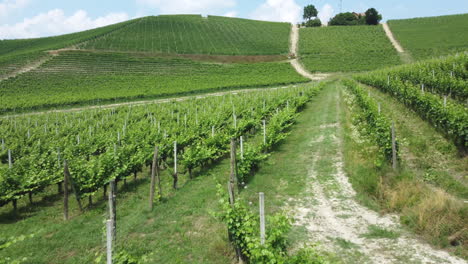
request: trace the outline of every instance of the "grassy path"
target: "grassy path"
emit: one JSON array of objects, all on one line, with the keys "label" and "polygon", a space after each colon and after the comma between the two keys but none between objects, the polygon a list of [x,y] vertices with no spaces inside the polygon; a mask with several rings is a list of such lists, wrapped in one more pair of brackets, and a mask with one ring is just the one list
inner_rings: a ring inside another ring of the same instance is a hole
[{"label": "grassy path", "polygon": [[[359,204],[356,200],[356,193],[352,187],[344,170],[342,118],[345,110],[340,86],[335,83],[324,89],[323,93],[314,100],[313,107],[305,112],[302,118],[308,118],[306,125],[300,129],[297,135],[293,135],[287,141],[295,139],[296,151],[282,161],[288,165],[289,159],[303,161],[296,164],[297,168],[292,169],[293,173],[301,171],[303,175],[298,177],[304,184],[299,196],[295,195],[288,197],[286,207],[295,215],[297,243],[304,242],[319,242],[321,248],[329,252],[333,252],[342,262],[351,263],[466,263],[462,260],[451,256],[446,252],[433,249],[428,245],[416,239],[400,225],[398,217],[393,215],[382,216],[375,212]],[[284,164],[276,164],[268,167],[273,174],[269,177],[275,177],[275,171],[282,171]],[[267,168],[262,168],[255,180],[261,180],[262,171]],[[289,181],[286,175],[283,185],[288,185]],[[295,147],[287,142],[282,147]]]}]

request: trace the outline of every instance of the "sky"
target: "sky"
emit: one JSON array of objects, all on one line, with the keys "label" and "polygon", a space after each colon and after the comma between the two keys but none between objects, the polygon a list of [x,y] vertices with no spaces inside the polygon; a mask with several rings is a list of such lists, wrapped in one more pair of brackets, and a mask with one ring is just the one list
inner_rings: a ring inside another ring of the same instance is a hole
[{"label": "sky", "polygon": [[79,0],[0,0],[0,39],[31,38],[57,35],[85,30],[112,24],[134,18],[152,15],[165,14],[195,14],[227,16],[272,21],[293,22],[301,22],[303,7],[309,4],[315,5],[319,12],[319,17],[324,24],[333,16],[341,11],[346,12],[363,12],[371,7],[376,8],[383,16],[383,20],[455,14],[468,13],[468,0],[340,0],[216,0]]}]

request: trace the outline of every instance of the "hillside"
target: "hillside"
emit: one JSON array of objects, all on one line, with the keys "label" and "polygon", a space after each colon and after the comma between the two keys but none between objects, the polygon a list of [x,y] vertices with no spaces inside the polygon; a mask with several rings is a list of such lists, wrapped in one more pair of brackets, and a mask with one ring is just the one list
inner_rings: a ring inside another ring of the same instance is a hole
[{"label": "hillside", "polygon": [[161,15],[139,19],[133,24],[100,38],[79,45],[81,49],[100,50],[129,51],[160,53],[195,54],[241,55],[265,55],[288,54],[288,48],[290,27],[289,23],[281,23],[258,21],[244,19],[213,16],[205,18],[198,15]]},{"label": "hillside", "polygon": [[301,61],[308,70],[312,72],[336,72],[359,71],[369,70],[382,67],[400,64],[400,59],[397,52],[387,38],[381,26],[354,26],[350,27],[342,26],[330,26],[319,28],[306,28],[300,29],[299,53]]},{"label": "hillside", "polygon": [[23,65],[33,65],[27,72],[0,82],[1,99],[5,102],[0,107],[2,112],[63,106],[74,104],[87,104],[99,101],[110,101],[157,97],[223,89],[287,84],[308,81],[302,77],[286,62],[277,62],[285,59],[289,49],[290,24],[211,16],[205,18],[195,15],[164,15],[166,16],[146,17],[88,31],[54,37],[24,40],[6,40],[1,42],[0,71],[0,77],[21,73]]},{"label": "hillside", "polygon": [[165,96],[232,88],[255,87],[270,85],[278,85],[308,81],[296,73],[289,63],[283,62],[247,63],[214,63],[195,61],[183,58],[163,57],[155,57],[144,54],[68,51],[61,53],[34,70],[0,82],[0,98],[2,102],[0,108],[1,112],[62,106],[73,104],[94,103],[98,100],[111,102],[116,100],[142,98],[151,98]]},{"label": "hillside", "polygon": [[128,21],[86,31],[51,37],[28,39],[0,40],[0,79],[5,76],[34,61],[49,56],[45,51],[64,48],[96,38],[120,28],[124,27],[135,22],[134,20]]},{"label": "hillside", "polygon": [[468,50],[468,33],[468,14],[455,15],[409,19],[399,20],[389,20],[388,23],[397,40],[402,44],[403,48],[410,52],[414,58],[418,60],[422,59],[442,56]]}]

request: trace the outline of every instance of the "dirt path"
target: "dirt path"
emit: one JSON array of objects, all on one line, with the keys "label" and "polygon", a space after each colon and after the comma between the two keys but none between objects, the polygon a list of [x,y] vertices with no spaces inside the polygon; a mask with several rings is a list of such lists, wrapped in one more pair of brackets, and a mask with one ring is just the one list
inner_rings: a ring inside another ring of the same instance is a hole
[{"label": "dirt path", "polygon": [[114,108],[122,106],[131,106],[149,104],[155,104],[184,101],[194,99],[201,99],[209,97],[221,96],[229,94],[245,93],[266,90],[286,89],[291,87],[295,87],[298,85],[289,85],[287,86],[276,87],[258,88],[242,89],[225,91],[223,92],[209,93],[190,96],[173,97],[169,98],[148,100],[125,102],[112,104],[100,105],[93,105],[73,108],[65,109],[59,109],[18,114],[0,116],[0,118],[8,118],[22,116],[38,115],[51,113],[70,112],[76,112],[93,109],[103,109]]},{"label": "dirt path", "polygon": [[27,64],[16,70],[4,76],[0,77],[0,81],[15,77],[21,74],[26,73],[30,71],[34,70],[38,68],[43,64],[48,61],[53,57],[58,55],[58,52],[57,54],[49,53],[52,56],[46,56],[35,61],[31,63]]},{"label": "dirt path", "polygon": [[295,57],[294,59],[290,60],[290,62],[294,69],[301,75],[312,80],[318,81],[326,78],[331,74],[322,74],[324,73],[316,74],[312,74],[305,69],[299,61],[298,62],[297,56],[299,37],[299,30],[297,26],[293,24],[291,29],[290,42],[290,54]]},{"label": "dirt path", "polygon": [[397,215],[381,215],[359,204],[356,200],[356,193],[352,187],[344,171],[344,161],[342,151],[342,135],[340,119],[342,112],[342,100],[340,96],[340,87],[327,87],[319,99],[317,97],[316,114],[322,116],[316,121],[314,133],[311,133],[310,145],[310,166],[308,172],[308,183],[304,196],[297,200],[290,199],[290,204],[294,204],[293,209],[295,213],[296,225],[307,231],[309,242],[318,242],[320,248],[335,254],[346,263],[467,263],[463,260],[450,255],[444,251],[433,249],[427,244],[417,239],[400,225]]},{"label": "dirt path", "polygon": [[397,51],[401,53],[405,52],[401,45],[400,44],[394,37],[394,36],[389,27],[387,23],[383,23],[383,28],[388,38]]}]

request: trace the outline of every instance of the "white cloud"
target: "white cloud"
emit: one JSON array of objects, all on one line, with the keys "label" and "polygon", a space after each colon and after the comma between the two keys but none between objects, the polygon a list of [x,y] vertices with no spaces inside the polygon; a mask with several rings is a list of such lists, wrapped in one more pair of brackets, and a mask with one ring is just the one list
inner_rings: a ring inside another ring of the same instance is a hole
[{"label": "white cloud", "polygon": [[166,14],[206,14],[208,13],[213,14],[218,12],[226,8],[230,8],[236,6],[236,0],[195,0],[197,1],[191,0],[136,0],[138,4],[147,6],[158,9],[161,13]]},{"label": "white cloud", "polygon": [[5,0],[1,2],[0,3],[0,18],[5,18],[15,10],[20,9],[25,7],[29,4],[29,0]]},{"label": "white cloud", "polygon": [[330,4],[326,4],[319,10],[318,17],[321,20],[322,24],[328,24],[329,20],[333,17],[334,12],[333,8]]},{"label": "white cloud", "polygon": [[223,15],[223,16],[228,17],[237,17],[237,13],[238,14],[236,11],[230,11],[224,14]]},{"label": "white cloud", "polygon": [[251,14],[251,18],[259,20],[276,21],[296,23],[301,20],[301,14],[302,8],[293,0],[267,0],[262,4]]},{"label": "white cloud", "polygon": [[31,18],[26,18],[21,22],[11,25],[0,25],[0,39],[23,38],[30,38],[65,34],[104,26],[124,21],[129,19],[129,16],[125,13],[111,13],[107,15],[93,19],[89,17],[86,11],[80,10],[76,11],[73,15],[67,17],[62,9],[53,9],[46,13],[42,13]]}]

